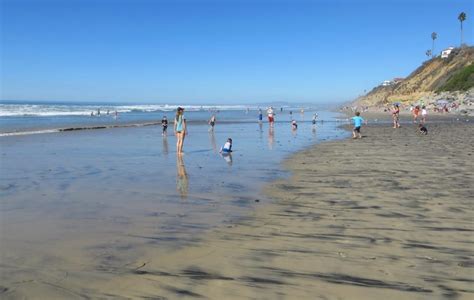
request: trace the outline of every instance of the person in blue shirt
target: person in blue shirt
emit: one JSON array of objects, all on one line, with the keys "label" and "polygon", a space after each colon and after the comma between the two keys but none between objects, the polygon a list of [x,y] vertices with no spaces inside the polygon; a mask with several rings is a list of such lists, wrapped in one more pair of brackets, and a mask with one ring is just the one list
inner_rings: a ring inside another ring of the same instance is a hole
[{"label": "person in blue shirt", "polygon": [[183,153],[183,146],[185,137],[187,133],[187,130],[186,119],[184,116],[184,108],[178,106],[174,123],[174,130],[177,140],[177,154],[180,155]]},{"label": "person in blue shirt", "polygon": [[361,117],[360,116],[360,112],[356,112],[354,117],[352,117],[352,120],[354,124],[353,135],[353,139],[360,138],[358,139],[362,138],[361,132],[360,131],[362,124],[364,121],[365,120]]}]

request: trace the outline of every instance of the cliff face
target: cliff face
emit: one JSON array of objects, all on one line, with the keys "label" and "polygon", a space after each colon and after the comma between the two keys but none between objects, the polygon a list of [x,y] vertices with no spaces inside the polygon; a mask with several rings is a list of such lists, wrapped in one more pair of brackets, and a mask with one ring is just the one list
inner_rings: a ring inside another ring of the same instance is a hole
[{"label": "cliff face", "polygon": [[443,88],[450,79],[458,73],[462,71],[474,62],[474,47],[468,47],[464,48],[457,48],[452,51],[448,58],[437,57],[425,62],[405,79],[395,84],[387,86],[381,86],[375,87],[371,92],[355,100],[357,103],[363,105],[377,105],[390,103],[398,101],[403,102],[413,102],[423,98],[430,98],[434,96],[436,92]]}]

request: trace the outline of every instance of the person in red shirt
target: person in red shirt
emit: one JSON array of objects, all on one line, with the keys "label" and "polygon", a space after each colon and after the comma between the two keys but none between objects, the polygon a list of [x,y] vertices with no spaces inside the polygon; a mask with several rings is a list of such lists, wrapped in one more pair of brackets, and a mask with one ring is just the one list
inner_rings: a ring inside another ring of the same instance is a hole
[{"label": "person in red shirt", "polygon": [[420,108],[417,104],[413,110],[413,115],[414,121],[412,122],[416,123],[419,115],[420,113]]}]

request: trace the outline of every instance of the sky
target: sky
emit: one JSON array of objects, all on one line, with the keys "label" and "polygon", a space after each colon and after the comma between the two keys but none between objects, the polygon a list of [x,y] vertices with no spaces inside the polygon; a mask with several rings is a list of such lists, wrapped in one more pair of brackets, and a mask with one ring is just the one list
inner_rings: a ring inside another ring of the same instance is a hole
[{"label": "sky", "polygon": [[112,0],[0,0],[1,24],[0,100],[79,101],[101,101],[139,103],[227,103],[232,104],[280,101],[293,102],[335,102],[350,101],[384,81],[397,77],[406,77],[427,59],[425,52],[432,47],[431,33],[436,31],[435,52],[439,53],[444,47],[460,45],[460,23],[457,18],[460,12],[465,11],[468,19],[464,22],[464,41],[472,46],[474,2],[461,0],[387,0],[383,1],[355,0],[293,1],[235,0],[208,1]]}]

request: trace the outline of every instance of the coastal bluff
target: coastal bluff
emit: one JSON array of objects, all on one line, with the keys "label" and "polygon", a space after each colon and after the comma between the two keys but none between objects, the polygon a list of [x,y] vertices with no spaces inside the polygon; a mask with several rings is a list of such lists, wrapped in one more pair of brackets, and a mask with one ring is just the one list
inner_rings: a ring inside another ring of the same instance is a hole
[{"label": "coastal bluff", "polygon": [[364,106],[378,106],[396,102],[408,103],[423,100],[427,103],[442,99],[445,100],[461,102],[473,102],[474,90],[474,47],[464,47],[462,48],[454,48],[447,58],[437,56],[426,61],[407,77],[384,85],[379,85],[366,94],[356,99],[353,104]]}]

